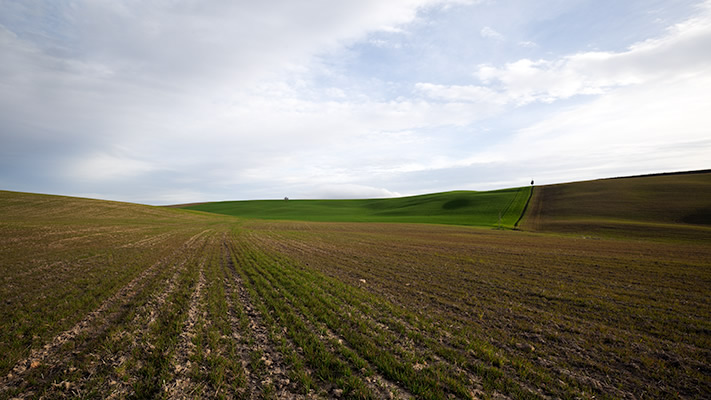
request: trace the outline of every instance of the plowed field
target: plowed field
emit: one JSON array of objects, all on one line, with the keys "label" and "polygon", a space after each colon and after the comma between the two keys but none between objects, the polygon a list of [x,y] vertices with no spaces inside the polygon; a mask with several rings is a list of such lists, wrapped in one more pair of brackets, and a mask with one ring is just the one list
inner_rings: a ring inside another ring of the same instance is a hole
[{"label": "plowed field", "polygon": [[135,205],[47,196],[0,192],[0,317],[0,398],[453,398],[707,398],[711,396],[711,250],[706,244],[587,239],[478,228],[431,225],[260,221]]},{"label": "plowed field", "polygon": [[711,172],[706,170],[671,174],[598,180],[536,187],[521,226],[525,229],[544,232],[583,234],[603,237],[653,239],[659,241],[688,241],[711,242]]}]

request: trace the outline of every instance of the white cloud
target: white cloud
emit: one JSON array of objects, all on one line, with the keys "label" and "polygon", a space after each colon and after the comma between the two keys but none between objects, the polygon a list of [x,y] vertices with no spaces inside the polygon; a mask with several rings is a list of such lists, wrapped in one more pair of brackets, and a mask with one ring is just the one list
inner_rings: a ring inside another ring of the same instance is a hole
[{"label": "white cloud", "polygon": [[450,160],[436,168],[481,167],[488,165],[508,165],[513,171],[515,165],[540,178],[540,183],[593,178],[605,176],[708,168],[708,161],[711,156],[711,112],[711,79],[711,53],[705,50],[711,47],[711,15],[707,12],[669,28],[664,36],[635,44],[622,52],[585,52],[550,60],[533,60],[522,59],[499,68],[488,65],[479,67],[477,74],[483,85],[439,85],[423,82],[416,85],[417,92],[429,99],[444,102],[468,102],[480,106],[489,104],[505,118],[507,111],[522,109],[524,105],[536,102],[552,103],[580,95],[591,95],[587,102],[550,109],[546,116],[517,130],[515,134],[502,140],[498,145],[475,151],[471,157]]},{"label": "white cloud", "polygon": [[[3,156],[14,148],[42,148],[54,158],[48,161],[62,166],[64,182],[107,182],[145,177],[160,171],[172,171],[186,176],[203,175],[219,186],[244,178],[255,165],[273,164],[283,168],[275,176],[290,170],[287,154],[306,163],[314,147],[341,150],[341,143],[356,143],[364,133],[395,131],[431,124],[435,114],[454,124],[463,122],[455,105],[435,106],[409,101],[386,102],[355,98],[342,87],[319,89],[298,79],[309,74],[318,57],[377,31],[393,32],[415,19],[420,8],[448,4],[446,0],[404,0],[383,2],[374,0],[343,2],[318,1],[297,3],[286,1],[263,3],[220,1],[216,2],[158,1],[149,3],[80,1],[60,10],[19,3],[12,9],[23,23],[10,26],[0,22],[0,88],[0,137],[4,143]],[[55,23],[45,26],[43,17],[51,15]],[[62,142],[63,150],[48,148],[57,142]],[[126,149],[116,156],[114,148]]]},{"label": "white cloud", "polygon": [[68,45],[77,45],[80,56],[107,65],[117,73],[130,77],[163,81],[168,77],[185,80],[180,84],[214,84],[217,76],[223,79],[222,85],[241,85],[309,62],[310,57],[338,48],[344,44],[361,38],[369,32],[382,31],[397,32],[401,26],[415,19],[417,11],[423,7],[446,4],[447,0],[399,0],[384,2],[375,0],[334,2],[322,0],[296,3],[285,0],[267,2],[248,2],[214,1],[209,2],[165,1],[132,4],[111,2],[80,2],[72,9],[77,41]]},{"label": "white cloud", "polygon": [[505,95],[485,86],[463,85],[440,85],[428,83],[418,83],[414,86],[416,92],[432,99],[453,102],[473,102],[487,104],[505,105],[509,100]]},{"label": "white cloud", "polygon": [[153,171],[155,168],[151,163],[127,157],[118,156],[107,154],[99,153],[72,162],[66,169],[66,173],[70,176],[76,179],[95,181],[113,180],[131,178]]},{"label": "white cloud", "polygon": [[352,184],[335,184],[331,185],[325,185],[314,188],[312,192],[308,194],[307,198],[324,199],[341,199],[364,198],[381,198],[398,197],[402,195],[400,193],[391,191],[383,188],[378,188],[364,185]]},{"label": "white cloud", "polygon": [[[675,149],[690,149],[685,143],[702,143],[697,126],[710,126],[701,115],[709,63],[709,21],[707,12],[671,28],[665,35],[635,44],[622,52],[581,52],[551,60],[523,59],[503,65],[481,65],[474,84],[446,75],[441,83],[428,82],[419,75],[401,74],[395,57],[409,52],[416,41],[435,55],[448,44],[416,36],[418,24],[435,30],[436,22],[419,20],[444,15],[448,5],[463,5],[464,1],[427,0],[314,2],[159,1],[151,2],[78,1],[56,13],[31,3],[14,2],[12,12],[35,8],[13,24],[0,14],[0,166],[12,165],[2,160],[27,158],[26,166],[40,165],[34,176],[50,177],[77,193],[110,193],[116,199],[169,202],[233,198],[280,197],[377,197],[422,191],[416,179],[407,190],[400,176],[476,166],[515,163],[507,153],[476,139],[494,118],[507,119],[526,104],[552,102],[591,93],[590,104],[556,112],[550,108],[545,122],[533,117],[511,142],[493,127],[491,135],[517,151],[513,159],[525,159],[529,148],[553,161],[556,150],[604,153],[602,145],[595,148],[593,126],[629,139],[599,135],[629,153],[648,131],[650,155],[671,142],[662,132],[679,131]],[[392,83],[370,75],[370,71],[333,68],[333,55],[352,51],[358,41],[369,43],[363,64],[394,71]],[[446,59],[441,51],[441,70],[461,69],[461,59]],[[500,33],[487,26],[478,33],[488,39],[506,40]],[[0,184],[6,185],[18,169],[14,166],[0,171]],[[486,21],[508,33],[517,31],[499,21]],[[491,183],[516,181],[492,174]],[[512,40],[512,49],[533,45]],[[40,164],[32,154],[48,155]],[[435,6],[437,12],[421,12]],[[440,181],[457,182],[441,176]]]},{"label": "white cloud", "polygon": [[535,60],[523,59],[509,63],[502,67],[483,65],[479,67],[476,75],[486,84],[497,87],[514,103],[525,104],[536,101],[550,102],[579,95],[601,94],[619,87],[644,84],[656,80],[672,79],[685,74],[693,75],[706,72],[711,65],[711,56],[708,50],[711,46],[711,13],[707,13],[671,27],[665,36],[634,44],[626,51],[617,53],[600,51],[579,53],[553,60]]},{"label": "white cloud", "polygon": [[488,26],[485,27],[480,30],[480,35],[484,38],[491,39],[499,41],[503,41],[505,39],[503,35],[492,28]]},{"label": "white cloud", "polygon": [[538,44],[532,41],[521,41],[517,43],[519,44],[518,45],[522,47],[531,49],[539,47],[538,46]]},{"label": "white cloud", "polygon": [[[621,89],[587,104],[574,107],[521,130],[519,135],[514,139],[527,152],[549,156],[563,149],[571,155],[576,149],[623,154],[652,147],[692,142],[702,142],[710,139],[711,114],[703,110],[711,110],[711,97],[707,96],[711,88],[711,75],[698,76],[693,79],[680,79],[642,87],[632,87]],[[630,103],[635,107],[621,107]]]},{"label": "white cloud", "polygon": [[[555,113],[540,121],[522,129],[502,143],[479,154],[478,156],[501,163],[514,159],[533,175],[559,180],[576,180],[630,174],[705,169],[711,156],[711,138],[708,128],[711,124],[711,96],[711,73],[690,78],[685,76],[644,85],[635,85],[617,89],[588,103],[571,107]],[[556,181],[541,179],[540,183],[552,183]]]},{"label": "white cloud", "polygon": [[[707,74],[711,66],[711,55],[708,51],[711,46],[711,11],[671,27],[664,36],[634,44],[623,52],[582,52],[551,60],[539,60],[521,59],[498,67],[491,65],[480,65],[474,75],[481,80],[482,85],[440,85],[429,83],[418,83],[415,87],[417,92],[432,99],[455,102],[462,101],[483,103],[524,105],[534,102],[550,103],[580,95],[600,95],[625,86],[648,84],[652,82]],[[482,30],[482,35],[493,37],[494,33]]]}]

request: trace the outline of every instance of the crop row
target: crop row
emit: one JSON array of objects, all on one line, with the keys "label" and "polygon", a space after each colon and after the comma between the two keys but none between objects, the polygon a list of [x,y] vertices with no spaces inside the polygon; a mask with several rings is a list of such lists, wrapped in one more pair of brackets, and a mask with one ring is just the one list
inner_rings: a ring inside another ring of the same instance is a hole
[{"label": "crop row", "polygon": [[130,353],[147,355],[137,347],[155,347],[148,340],[148,326],[157,331],[162,331],[164,325],[170,326],[170,320],[181,313],[171,307],[178,305],[190,282],[190,273],[195,270],[192,258],[204,240],[199,233],[169,256],[155,263],[127,285],[105,299],[103,303],[72,328],[55,337],[50,343],[41,348],[33,350],[26,360],[18,362],[3,380],[0,394],[28,397],[53,397],[52,393],[71,393],[75,395],[90,396],[100,390],[100,386],[112,384],[116,390],[121,379],[104,379],[113,366],[112,373],[131,369],[131,365],[123,363],[131,360]]},{"label": "crop row", "polygon": [[572,238],[542,237],[513,232],[375,225],[278,224],[254,223],[249,226],[253,239],[263,250],[281,254],[350,286],[358,286],[398,306],[381,312],[375,306],[367,315],[384,323],[390,315],[418,329],[416,347],[435,349],[435,355],[480,377],[485,393],[494,390],[516,397],[538,395],[564,398],[587,397],[631,397],[644,392],[664,397],[677,393],[692,397],[711,388],[707,366],[711,358],[708,348],[709,308],[704,299],[708,291],[708,251],[701,247],[613,241],[591,241]]},{"label": "crop row", "polygon": [[426,318],[394,305],[375,295],[338,281],[273,252],[265,252],[263,244],[255,237],[237,239],[233,253],[237,257],[236,264],[242,267],[256,298],[265,303],[264,313],[276,315],[276,323],[287,328],[286,334],[296,346],[304,351],[304,357],[318,382],[333,385],[347,395],[357,398],[379,397],[370,384],[363,385],[363,380],[386,382],[405,395],[413,395],[419,398],[444,398],[450,395],[462,398],[481,397],[496,392],[504,393],[519,398],[536,398],[541,396],[508,377],[501,369],[502,363],[491,346],[480,341],[462,343],[458,340],[446,340],[451,334],[443,331]]}]

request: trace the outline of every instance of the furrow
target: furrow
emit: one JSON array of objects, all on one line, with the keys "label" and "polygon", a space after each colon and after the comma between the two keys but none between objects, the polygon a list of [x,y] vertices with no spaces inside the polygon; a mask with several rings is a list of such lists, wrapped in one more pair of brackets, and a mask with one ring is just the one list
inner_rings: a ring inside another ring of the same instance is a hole
[{"label": "furrow", "polygon": [[205,305],[203,295],[203,289],[205,285],[205,274],[204,270],[205,262],[203,259],[199,267],[200,271],[198,281],[190,299],[187,317],[180,335],[175,354],[172,358],[170,364],[174,372],[172,379],[167,382],[163,382],[163,395],[173,399],[186,399],[191,398],[199,390],[198,383],[193,381],[190,373],[191,365],[190,356],[195,353],[195,346],[193,340],[197,334],[198,324],[202,318],[204,321],[204,316],[199,313],[204,313]]},{"label": "furrow", "polygon": [[[237,298],[246,317],[248,333],[244,337],[234,338],[239,341],[238,352],[242,358],[247,374],[247,392],[250,398],[256,398],[262,396],[276,396],[280,398],[302,398],[296,393],[298,389],[286,370],[287,362],[270,337],[275,335],[268,327],[264,320],[265,316],[253,302],[254,297],[245,287],[234,261],[239,258],[238,250],[230,248],[230,252],[227,256],[227,264],[230,271],[228,291],[232,294],[231,298]],[[238,318],[234,315],[233,324],[240,324]],[[243,334],[245,329],[239,329]]]},{"label": "furrow", "polygon": [[73,385],[77,393],[87,394],[100,393],[102,398],[118,398],[127,396],[133,392],[130,369],[136,354],[150,347],[148,336],[149,328],[156,322],[159,310],[165,307],[170,296],[176,291],[180,278],[188,271],[190,256],[198,249],[201,242],[192,240],[188,242],[182,253],[176,255],[177,260],[168,263],[143,299],[132,305],[123,319],[115,321],[106,334],[101,336],[93,348],[102,350],[88,354],[78,353],[72,362],[73,368],[82,374]]},{"label": "furrow", "polygon": [[171,258],[182,251],[203,233],[199,233],[188,240],[184,246],[177,250],[173,255],[160,260],[152,265],[106,300],[95,310],[91,312],[69,330],[63,332],[41,348],[32,350],[27,358],[17,363],[10,373],[0,380],[0,390],[7,391],[22,386],[26,374],[41,366],[48,366],[55,371],[67,358],[65,348],[74,348],[73,354],[78,352],[77,347],[82,347],[80,343],[76,343],[78,337],[95,337],[102,334],[125,313],[125,308],[156,276],[160,271],[161,267],[167,264]]},{"label": "furrow", "polygon": [[[360,301],[366,299],[356,295],[356,291],[342,285],[336,287],[329,281],[311,277],[305,280],[297,275],[284,275],[284,282],[297,284],[302,279],[301,284],[308,286],[311,294],[321,302],[319,306],[330,307],[331,315],[348,315],[350,321],[361,321],[352,326],[358,333],[350,339],[362,341],[363,335],[381,338],[370,344],[367,339],[360,344],[366,355],[371,354],[372,359],[388,374],[395,379],[399,376],[410,376],[413,384],[421,379],[434,383],[438,376],[444,375],[446,381],[459,396],[476,397],[482,387],[480,378],[457,365],[463,361],[461,355],[452,359],[453,350],[443,346],[442,340],[420,340],[417,347],[408,336],[413,331],[404,326],[391,316],[394,309],[372,299],[366,304]],[[386,362],[373,356],[373,344],[385,351],[390,351],[396,358]],[[337,329],[342,329],[343,325],[334,319],[321,319]],[[478,366],[478,372],[489,371],[490,367]],[[503,389],[515,383],[505,380],[506,385],[498,387]],[[414,337],[421,337],[421,329],[416,329]],[[286,261],[277,257],[271,261],[277,263]],[[289,268],[283,267],[278,270],[284,273]],[[376,319],[379,314],[383,318],[381,322]],[[403,366],[391,370],[398,363]],[[435,363],[429,367],[427,360]],[[396,329],[392,330],[392,324],[397,324]],[[496,376],[497,381],[504,378]],[[376,311],[382,307],[383,312]],[[447,359],[442,359],[438,353]],[[467,390],[464,386],[472,388]]]},{"label": "furrow", "polygon": [[119,248],[139,247],[144,246],[151,246],[169,237],[173,232],[166,232],[159,234],[155,235],[130,243],[124,245]]},{"label": "furrow", "polygon": [[[410,315],[405,319],[404,311],[397,308],[364,296],[349,288],[335,287],[330,283],[324,281],[312,286],[313,291],[325,290],[331,295],[342,299],[344,312],[350,318],[361,319],[371,326],[375,335],[383,335],[386,341],[391,343],[390,348],[395,356],[399,354],[403,363],[413,359],[420,360],[415,365],[419,368],[424,368],[428,359],[438,368],[445,368],[452,373],[447,375],[458,376],[472,388],[471,398],[482,389],[482,374],[486,378],[488,387],[506,391],[530,391],[523,382],[517,382],[502,375],[496,367],[492,367],[490,362],[502,363],[498,356],[492,357],[493,353],[488,350],[481,350],[476,346],[466,344],[464,348],[461,343],[454,345],[451,341],[456,335],[429,321],[423,321],[420,315]],[[273,247],[271,241],[260,241],[263,247]],[[351,296],[347,298],[340,294],[349,291]],[[283,245],[278,247],[284,252],[283,242],[278,242]],[[539,379],[550,379],[544,376]],[[528,374],[536,374],[529,370]],[[417,322],[417,327],[411,323]],[[333,255],[339,253],[334,251]],[[461,337],[457,336],[460,342]],[[476,358],[472,359],[473,354]]]},{"label": "furrow", "polygon": [[[283,278],[275,278],[263,266],[259,273],[271,279],[278,279],[284,286],[280,289],[273,287],[295,304],[300,303],[301,315],[313,315],[334,330],[339,330],[348,343],[355,346],[365,359],[376,364],[381,372],[388,376],[393,382],[400,381],[410,388],[414,388],[427,397],[433,395],[432,389],[425,389],[422,385],[431,385],[438,386],[435,377],[412,369],[413,360],[420,358],[407,351],[395,351],[402,357],[399,361],[389,353],[396,340],[392,337],[383,337],[382,332],[373,326],[371,320],[366,316],[360,319],[350,317],[344,321],[339,315],[345,300],[337,300],[340,295],[331,295],[323,293],[323,288],[318,286],[322,283],[313,275],[306,279],[298,274],[284,275],[289,268],[283,265],[272,272],[282,274]],[[362,358],[345,350],[343,356],[362,366]],[[460,387],[457,392],[468,397],[468,393]],[[357,380],[353,381],[354,388],[358,387]],[[302,299],[313,299],[307,302],[301,303]],[[264,265],[268,265],[269,261],[265,261]],[[292,289],[291,295],[286,294]]]},{"label": "furrow", "polygon": [[129,340],[128,345],[121,348],[120,354],[114,354],[107,372],[113,385],[109,398],[120,398],[128,396],[157,396],[161,391],[163,382],[157,379],[169,379],[170,360],[182,331],[177,331],[183,326],[202,271],[202,262],[196,261],[207,245],[208,237],[202,237],[200,242],[190,241],[190,251],[185,253],[174,267],[175,271],[170,278],[166,280],[160,292],[152,297],[139,311],[131,322],[130,327],[120,334]]}]

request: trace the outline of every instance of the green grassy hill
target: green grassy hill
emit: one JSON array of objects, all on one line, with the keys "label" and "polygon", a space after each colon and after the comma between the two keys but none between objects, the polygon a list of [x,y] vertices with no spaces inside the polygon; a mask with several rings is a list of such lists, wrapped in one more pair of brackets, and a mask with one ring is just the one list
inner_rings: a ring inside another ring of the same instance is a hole
[{"label": "green grassy hill", "polygon": [[456,191],[399,198],[347,200],[268,200],[214,202],[182,206],[183,208],[248,218],[317,221],[364,222],[407,222],[483,226],[498,226],[500,213],[502,226],[511,228],[520,217],[530,193],[530,187],[517,188],[484,192],[464,191]]},{"label": "green grassy hill", "polygon": [[699,171],[695,172],[608,179],[536,187],[520,227],[529,230],[568,233],[587,233],[605,236],[711,239],[711,171]]}]

